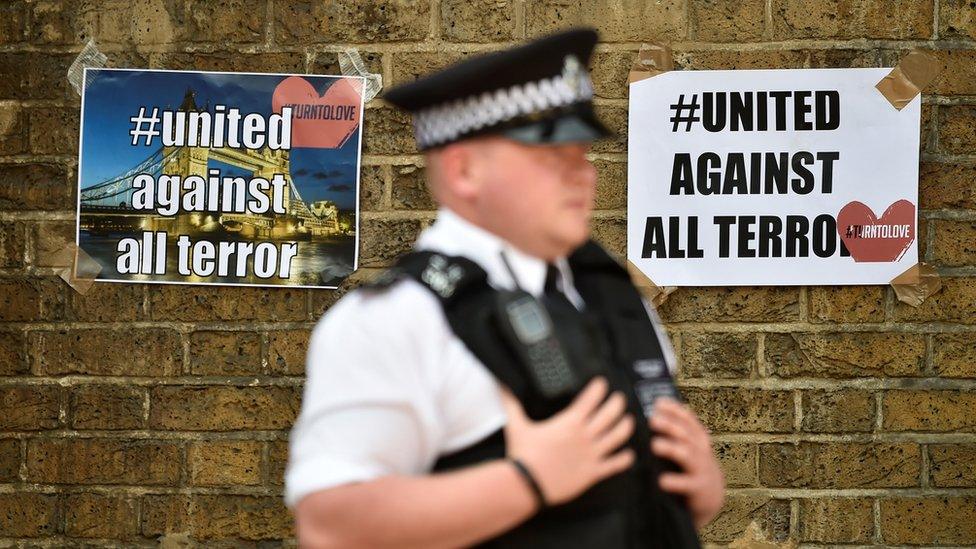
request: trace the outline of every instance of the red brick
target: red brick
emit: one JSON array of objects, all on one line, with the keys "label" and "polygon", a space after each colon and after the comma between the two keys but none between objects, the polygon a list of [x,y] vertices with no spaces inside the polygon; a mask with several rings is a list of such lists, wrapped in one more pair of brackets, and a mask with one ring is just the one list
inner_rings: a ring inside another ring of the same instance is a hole
[{"label": "red brick", "polygon": [[976,323],[976,278],[968,277],[942,277],[942,290],[925,299],[921,305],[916,308],[904,303],[896,302],[894,310],[894,320],[899,321],[944,321],[968,324]]},{"label": "red brick", "polygon": [[360,265],[370,267],[390,265],[399,256],[411,250],[414,242],[422,228],[420,219],[365,219],[360,222],[361,237],[360,244]]},{"label": "red brick", "polygon": [[708,42],[739,42],[754,41],[760,39],[763,33],[765,14],[765,0],[691,0],[689,4],[690,16],[694,22],[697,40]]},{"label": "red brick", "polygon": [[799,319],[799,293],[795,288],[759,287],[686,287],[678,290],[670,295],[668,300],[658,309],[664,322],[682,322],[686,321],[699,322],[763,322],[794,321]]},{"label": "red brick", "polygon": [[75,429],[138,429],[144,427],[144,404],[147,398],[144,389],[127,385],[107,384],[93,384],[76,386],[71,392],[69,410],[71,427]]},{"label": "red brick", "polygon": [[144,299],[145,286],[140,284],[102,283],[96,283],[84,294],[70,291],[66,317],[72,320],[95,322],[118,322],[142,320],[146,318]]},{"label": "red brick", "polygon": [[288,459],[288,440],[269,441],[267,483],[272,486],[282,486],[284,483],[284,476]]},{"label": "red brick", "polygon": [[6,385],[0,387],[0,408],[6,412],[0,415],[0,430],[31,431],[52,429],[60,426],[60,403],[63,391],[60,386],[48,385]]},{"label": "red brick", "polygon": [[756,444],[740,443],[713,443],[716,456],[725,475],[727,487],[743,487],[754,486],[758,485],[757,454],[757,448]]},{"label": "red brick", "polygon": [[940,0],[940,38],[947,39],[976,39],[976,8],[970,0]]},{"label": "red brick", "polygon": [[[27,111],[18,105],[2,105],[0,109],[0,154],[17,154],[27,152],[29,140],[28,131],[28,118]],[[4,23],[0,18],[0,26]],[[0,10],[5,9],[0,6]],[[3,32],[2,26],[0,32]]]},{"label": "red brick", "polygon": [[79,145],[79,110],[74,107],[38,107],[30,110],[30,136],[31,152],[39,154],[77,154]]},{"label": "red brick", "polygon": [[448,40],[458,42],[497,42],[515,39],[517,32],[515,15],[516,3],[511,0],[443,0],[441,4],[441,35]]},{"label": "red brick", "polygon": [[268,333],[269,363],[269,369],[271,373],[281,375],[303,375],[305,370],[305,358],[310,336],[310,330],[282,330]]},{"label": "red brick", "polygon": [[808,289],[809,303],[809,312],[812,322],[823,323],[839,322],[844,323],[883,322],[885,313],[885,288],[880,286],[816,286]]},{"label": "red brick", "polygon": [[921,463],[921,450],[916,444],[908,443],[847,443],[835,442],[827,443],[802,442],[760,444],[759,471],[760,482],[765,486],[787,488],[885,488],[918,486]]},{"label": "red brick", "polygon": [[808,38],[870,38],[885,39],[927,38],[933,34],[933,4],[922,0],[870,0],[863,2],[850,2],[846,0],[824,0],[816,2],[807,2],[800,0],[783,0],[774,5],[773,12],[774,36],[779,39]]},{"label": "red brick", "polygon": [[404,166],[392,166],[392,205],[394,209],[415,210],[436,210],[437,206],[432,197],[427,185],[425,170],[422,166],[406,165]]},{"label": "red brick", "polygon": [[392,42],[424,39],[428,36],[430,23],[430,3],[405,0],[382,0],[365,4],[351,0],[338,0],[326,3],[308,0],[296,0],[287,2],[275,2],[274,7],[275,40],[279,44],[293,44],[349,42],[360,43]]},{"label": "red brick", "polygon": [[813,498],[800,500],[799,528],[800,540],[808,542],[847,543],[867,543],[872,540],[874,519],[872,501],[868,499],[848,498]]},{"label": "red brick", "polygon": [[801,422],[801,430],[808,432],[825,433],[852,432],[870,432],[875,425],[874,406],[874,396],[871,392],[843,389],[836,390],[805,390],[802,395],[802,404],[803,414]]},{"label": "red brick", "polygon": [[189,14],[187,27],[180,33],[189,41],[197,42],[238,43],[264,43],[266,21],[266,0],[225,0],[218,4],[208,0],[190,0],[187,9]]},{"label": "red brick", "polygon": [[302,53],[283,52],[244,53],[229,51],[218,51],[207,53],[173,52],[163,53],[153,57],[154,61],[150,68],[160,68],[186,70],[244,72],[306,73],[306,59]]},{"label": "red brick", "polygon": [[976,179],[976,164],[947,164],[932,162],[923,162],[920,167],[919,208],[923,210],[944,208],[967,209],[976,209],[976,187],[973,183]]},{"label": "red brick", "polygon": [[198,486],[225,486],[256,485],[261,483],[261,458],[263,443],[258,441],[202,441],[190,444],[188,451],[188,470],[191,484]]},{"label": "red brick", "polygon": [[976,222],[970,221],[963,221],[943,220],[939,219],[930,221],[931,230],[934,229],[935,233],[934,243],[930,255],[934,262],[940,265],[954,267],[976,265]]},{"label": "red brick", "polygon": [[27,443],[27,477],[30,482],[61,484],[116,484],[139,485],[173,485],[180,479],[180,452],[179,443],[166,441],[90,438],[68,438],[64,439],[29,439]]},{"label": "red brick", "polygon": [[25,41],[27,37],[27,25],[28,15],[26,3],[20,2],[10,2],[0,6],[0,44],[11,44]]},{"label": "red brick", "polygon": [[294,519],[280,497],[268,497],[217,495],[199,495],[194,498],[194,503],[191,507],[191,519],[194,525],[193,536],[204,540],[230,538],[240,538],[246,540],[277,540],[294,536]]},{"label": "red brick", "polygon": [[262,370],[261,339],[258,334],[251,332],[223,331],[201,331],[190,334],[190,361],[191,373],[199,375],[241,375],[260,374]]},{"label": "red brick", "polygon": [[939,108],[939,126],[938,139],[940,152],[952,154],[976,154],[976,107],[967,105],[950,106],[942,104]]},{"label": "red brick", "polygon": [[755,522],[767,540],[785,541],[789,535],[791,511],[789,500],[771,499],[759,496],[728,495],[721,511],[714,519],[702,528],[700,534],[704,541],[726,543],[742,536],[749,524]]},{"label": "red brick", "polygon": [[687,332],[682,335],[680,370],[683,377],[734,378],[749,378],[751,373],[755,370],[757,342],[754,334],[732,333],[703,333]]},{"label": "red brick", "polygon": [[66,534],[72,537],[89,538],[103,538],[119,540],[127,540],[132,539],[137,529],[137,510],[135,501],[124,497],[89,493],[66,495],[65,506]]},{"label": "red brick", "polygon": [[27,354],[24,333],[9,331],[4,331],[0,333],[0,375],[21,375],[29,371],[27,360]]},{"label": "red brick", "polygon": [[971,546],[976,543],[976,521],[972,520],[973,509],[976,508],[976,497],[895,497],[880,500],[882,538],[886,544],[939,545],[964,545]]},{"label": "red brick", "polygon": [[917,391],[898,390],[885,393],[883,397],[883,426],[886,431],[933,431],[976,432],[976,416],[972,415],[976,407],[976,395],[970,392],[945,390]]},{"label": "red brick", "polygon": [[258,386],[240,387],[218,386],[162,386],[153,388],[150,395],[150,427],[155,429],[174,430],[203,430],[214,431],[280,429],[287,429],[293,424],[298,412],[301,394],[300,388],[283,386]]},{"label": "red brick", "polygon": [[976,487],[976,444],[936,444],[928,446],[930,469],[930,480],[933,486],[942,487],[948,487],[971,488]]},{"label": "red brick", "polygon": [[396,155],[413,154],[418,153],[410,115],[397,109],[382,107],[366,109],[363,128],[362,154]]},{"label": "red brick", "polygon": [[298,321],[306,319],[306,290],[285,287],[279,288],[208,287],[173,285],[160,285],[149,289],[150,320],[202,321],[207,320],[236,321]]},{"label": "red brick", "polygon": [[0,208],[7,210],[61,210],[74,209],[75,183],[69,180],[68,169],[61,165],[46,163],[28,163],[26,164],[0,164]]},{"label": "red brick", "polygon": [[20,468],[21,462],[21,442],[17,439],[0,439],[0,482],[15,482],[19,481]]},{"label": "red brick", "polygon": [[652,37],[657,40],[667,42],[678,41],[686,37],[688,31],[686,23],[684,2],[677,0],[666,0],[654,2],[599,0],[584,2],[569,0],[540,0],[527,3],[525,7],[526,31],[530,37],[551,33],[569,26],[577,25],[597,27],[604,42],[623,42],[644,41]]},{"label": "red brick", "polygon": [[793,397],[789,391],[773,391],[739,388],[686,388],[681,390],[689,405],[709,429],[715,432],[789,432],[793,430],[794,414]]},{"label": "red brick", "polygon": [[627,200],[627,163],[610,162],[599,160],[592,162],[597,170],[597,183],[594,209],[613,209],[620,210],[626,208]]},{"label": "red brick", "polygon": [[33,369],[36,374],[49,375],[77,373],[95,375],[171,376],[180,374],[182,370],[182,344],[180,335],[175,330],[149,328],[118,331],[107,329],[90,329],[32,332],[31,345],[34,350]]},{"label": "red brick", "polygon": [[932,352],[932,365],[935,372],[939,377],[954,378],[976,378],[976,333],[972,332],[936,334],[933,339]]},{"label": "red brick", "polygon": [[15,221],[0,221],[0,268],[20,267],[24,265],[24,251],[27,246],[27,231],[23,223],[19,223]]},{"label": "red brick", "polygon": [[33,278],[29,279],[0,279],[0,321],[36,321],[55,320],[61,318],[63,314],[64,303],[63,282],[59,279],[50,278],[42,279]]},{"label": "red brick", "polygon": [[58,515],[58,496],[53,494],[45,494],[25,492],[0,493],[0,531],[6,537],[10,536],[19,537],[34,537],[49,536],[58,533],[57,519]]},{"label": "red brick", "polygon": [[765,344],[765,357],[770,374],[781,377],[839,377],[844,378],[919,375],[925,360],[925,343],[923,335],[911,333],[877,333],[845,332],[841,333],[797,333],[791,334],[773,333],[767,334]]}]

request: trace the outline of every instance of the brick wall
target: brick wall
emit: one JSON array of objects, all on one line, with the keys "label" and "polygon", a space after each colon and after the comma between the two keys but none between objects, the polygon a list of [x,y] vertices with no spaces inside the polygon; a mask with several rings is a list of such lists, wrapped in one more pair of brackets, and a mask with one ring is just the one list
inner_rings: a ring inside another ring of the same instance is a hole
[{"label": "brick wall", "polygon": [[[79,101],[64,73],[84,42],[93,37],[114,67],[337,73],[336,47],[354,45],[387,83],[399,83],[464,56],[576,23],[596,25],[604,37],[592,66],[601,114],[622,136],[594,147],[593,159],[600,171],[596,235],[620,253],[625,242],[626,74],[642,40],[671,42],[679,69],[892,66],[907,50],[931,49],[944,70],[924,96],[920,192],[922,257],[938,267],[946,287],[916,310],[898,302],[887,287],[681,288],[661,308],[683,363],[680,377],[689,399],[713,431],[730,486],[727,508],[703,533],[708,542],[724,546],[755,520],[771,539],[809,544],[962,546],[976,544],[976,383],[976,5],[959,0],[592,0],[399,0],[312,2],[277,0],[11,1],[0,4],[0,524],[0,546],[156,546],[160,539],[263,546],[293,543],[291,518],[280,499],[288,429],[300,406],[304,346],[310,326],[343,292],[98,283],[86,296],[71,291],[41,258],[73,238]],[[363,157],[361,269],[346,286],[368,277],[405,249],[434,215],[407,119],[376,100],[367,109]]]}]

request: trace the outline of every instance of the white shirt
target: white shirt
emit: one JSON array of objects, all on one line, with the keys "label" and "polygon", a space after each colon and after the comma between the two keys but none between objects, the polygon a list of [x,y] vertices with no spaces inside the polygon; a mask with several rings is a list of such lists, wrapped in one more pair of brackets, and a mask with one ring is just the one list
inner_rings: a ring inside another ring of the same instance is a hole
[{"label": "white shirt", "polygon": [[[423,474],[430,471],[439,456],[470,446],[502,427],[506,421],[495,378],[451,330],[439,300],[426,288],[413,279],[401,279],[382,292],[353,291],[336,303],[319,321],[312,333],[306,361],[306,378],[301,411],[290,433],[288,462],[285,474],[285,504],[292,509],[304,495],[343,484],[394,474]],[[468,257],[486,270],[491,286],[505,290],[518,287],[537,296],[542,296],[547,263],[516,249],[508,243],[442,207],[435,223],[420,235],[415,248]],[[555,261],[561,276],[557,283],[579,309],[584,304],[572,284],[572,274],[565,259]],[[675,361],[670,342],[656,330],[669,366],[673,372]],[[654,323],[658,322],[655,312],[648,308]]]}]

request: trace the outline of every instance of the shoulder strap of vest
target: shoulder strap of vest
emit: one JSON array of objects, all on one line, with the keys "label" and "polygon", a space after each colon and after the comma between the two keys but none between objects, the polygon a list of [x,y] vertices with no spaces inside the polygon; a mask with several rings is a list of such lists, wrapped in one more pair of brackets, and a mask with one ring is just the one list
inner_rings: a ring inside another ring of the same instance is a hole
[{"label": "shoulder strap of vest", "polygon": [[441,301],[446,303],[455,301],[466,292],[478,290],[488,286],[486,272],[474,262],[464,257],[445,255],[437,252],[422,250],[408,253],[398,258],[396,264],[382,273],[363,287],[382,290],[403,278],[413,278],[429,289]]},{"label": "shoulder strap of vest", "polygon": [[632,282],[628,271],[610,255],[607,251],[594,241],[590,240],[572,253],[568,259],[573,274],[574,284],[588,306],[598,304],[604,311],[631,316],[646,316],[641,296]]},{"label": "shoulder strap of vest", "polygon": [[493,318],[497,290],[490,286],[486,271],[476,263],[464,257],[452,256],[430,251],[414,251],[399,258],[396,264],[369,283],[364,287],[379,289],[389,286],[401,278],[412,278],[430,290],[441,303],[447,320],[452,330],[473,354],[505,385],[521,400],[529,390],[528,381],[518,369],[519,360],[508,346],[498,344],[503,339]]}]

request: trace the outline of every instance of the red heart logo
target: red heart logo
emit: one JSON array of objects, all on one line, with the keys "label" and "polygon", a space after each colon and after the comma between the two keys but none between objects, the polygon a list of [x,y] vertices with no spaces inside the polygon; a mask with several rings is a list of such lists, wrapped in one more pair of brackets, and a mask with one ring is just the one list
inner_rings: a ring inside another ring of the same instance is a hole
[{"label": "red heart logo", "polygon": [[292,147],[325,148],[337,148],[342,146],[355,132],[359,125],[361,100],[362,81],[352,78],[343,78],[336,81],[320,97],[312,84],[302,77],[292,76],[280,82],[273,93],[273,110],[277,113],[281,112],[282,107],[292,107]]},{"label": "red heart logo", "polygon": [[837,217],[837,228],[840,236],[855,262],[894,262],[901,258],[915,238],[916,228],[915,204],[903,199],[895,202],[887,208],[879,220],[869,207],[858,201],[852,201],[842,208]]}]

